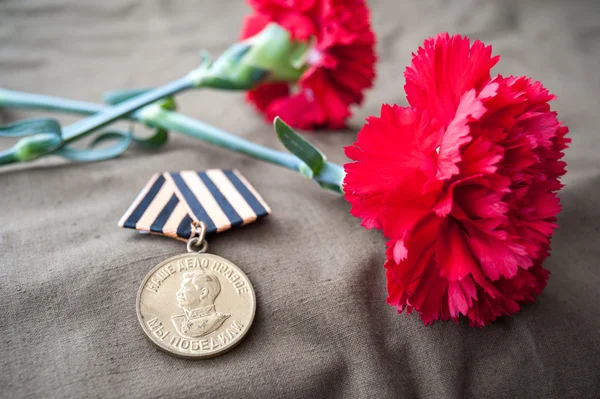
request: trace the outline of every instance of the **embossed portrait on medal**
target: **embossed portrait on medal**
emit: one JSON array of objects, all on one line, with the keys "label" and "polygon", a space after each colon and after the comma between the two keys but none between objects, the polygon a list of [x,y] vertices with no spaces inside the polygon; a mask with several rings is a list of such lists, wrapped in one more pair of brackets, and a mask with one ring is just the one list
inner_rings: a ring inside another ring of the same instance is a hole
[{"label": "embossed portrait on medal", "polygon": [[178,305],[184,312],[171,318],[176,329],[182,336],[190,338],[198,338],[206,335],[218,329],[230,316],[229,314],[217,312],[215,308],[215,300],[221,291],[221,285],[217,276],[212,272],[205,270],[199,270],[183,274],[180,289],[176,292],[176,298]]}]

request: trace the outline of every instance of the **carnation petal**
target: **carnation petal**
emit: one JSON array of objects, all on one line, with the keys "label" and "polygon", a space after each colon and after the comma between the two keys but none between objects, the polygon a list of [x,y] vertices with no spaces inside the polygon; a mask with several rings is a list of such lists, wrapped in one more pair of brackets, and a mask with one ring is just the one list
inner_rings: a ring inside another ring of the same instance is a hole
[{"label": "carnation petal", "polygon": [[247,98],[255,105],[257,109],[264,112],[269,109],[270,105],[276,100],[287,96],[289,92],[289,88],[287,84],[276,83],[274,84],[266,84],[262,85],[258,88],[247,93]]},{"label": "carnation petal", "polygon": [[259,33],[271,21],[267,15],[260,13],[250,15],[246,16],[244,19],[240,36],[243,39],[253,36]]},{"label": "carnation petal", "polygon": [[450,314],[451,318],[455,318],[459,316],[459,314],[467,315],[469,305],[459,283],[457,282],[450,282],[448,285],[448,299]]},{"label": "carnation petal", "polygon": [[454,118],[450,123],[442,137],[439,151],[437,179],[449,179],[451,176],[459,173],[459,169],[457,163],[461,161],[461,147],[473,139],[469,135],[470,129],[468,124],[471,120],[480,118],[484,114],[486,109],[477,97],[474,89],[465,93],[459,104]]},{"label": "carnation petal", "polygon": [[446,218],[441,225],[438,233],[439,237],[436,248],[436,261],[440,268],[440,274],[451,282],[455,282],[461,280],[471,273],[475,271],[478,267],[465,240],[464,234],[459,225],[453,218]]},{"label": "carnation petal", "polygon": [[501,277],[510,278],[514,277],[517,273],[519,268],[527,269],[533,262],[528,256],[525,247],[516,241],[511,236],[511,240],[503,239],[502,231],[485,231],[475,226],[475,223],[462,223],[468,234],[466,239],[471,251],[478,261],[480,267],[483,272],[490,280],[495,281]]},{"label": "carnation petal", "polygon": [[457,35],[450,37],[446,32],[432,39],[428,39],[413,57],[411,66],[407,67],[405,74],[406,81],[405,88],[407,99],[411,106],[426,110],[433,119],[437,119],[444,124],[448,124],[453,118],[461,98],[467,91],[480,86],[486,81],[490,79],[490,70],[498,62],[499,56],[491,57],[491,48],[476,40],[471,47],[469,38]]},{"label": "carnation petal", "polygon": [[404,244],[404,240],[402,239],[396,242],[393,247],[393,258],[396,263],[400,263],[402,260],[406,259],[408,252],[405,245]]},{"label": "carnation petal", "polygon": [[459,172],[461,177],[468,177],[476,175],[481,175],[492,174],[496,172],[498,163],[503,159],[504,149],[490,140],[484,135],[480,135],[473,140],[462,152],[460,164],[458,164]]}]

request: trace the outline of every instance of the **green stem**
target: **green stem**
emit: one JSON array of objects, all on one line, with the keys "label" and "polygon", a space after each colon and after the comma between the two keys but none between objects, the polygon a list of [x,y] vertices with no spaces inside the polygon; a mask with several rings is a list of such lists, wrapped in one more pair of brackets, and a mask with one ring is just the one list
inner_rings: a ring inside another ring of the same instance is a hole
[{"label": "green stem", "polygon": [[0,106],[37,110],[65,112],[86,116],[98,113],[108,108],[107,106],[82,101],[72,100],[30,93],[9,90],[0,88]]},{"label": "green stem", "polygon": [[11,149],[0,151],[0,165],[3,165],[12,163],[17,162],[17,159],[15,155],[15,150],[11,148]]},{"label": "green stem", "polygon": [[[291,154],[264,147],[197,120],[175,112],[163,109],[157,104],[152,104],[135,112],[124,115],[128,119],[137,121],[152,127],[157,127],[182,133],[220,147],[224,148],[298,172],[306,176],[310,171],[307,165],[295,156]],[[0,89],[0,107],[8,107],[45,110],[72,113],[82,115],[93,115],[111,108],[101,105],[87,102],[70,100],[50,96]],[[318,175],[313,176],[313,180],[322,186],[339,193],[344,174],[343,168],[339,165],[327,162]],[[0,164],[2,164],[2,155],[0,151]]]},{"label": "green stem", "polygon": [[145,106],[163,98],[170,96],[193,87],[191,79],[187,76],[125,101],[117,105],[105,108],[103,111],[81,120],[64,128],[62,134],[64,143],[68,143],[86,135],[115,121],[123,116],[127,115]]},{"label": "green stem", "polygon": [[220,147],[224,148],[261,160],[297,171],[301,171],[306,165],[298,158],[290,154],[274,150],[254,143],[219,129],[203,122],[178,113],[166,110],[156,107],[156,109],[147,109],[154,114],[150,117],[144,117],[146,110],[142,110],[140,114],[144,119],[165,129],[182,133]]}]

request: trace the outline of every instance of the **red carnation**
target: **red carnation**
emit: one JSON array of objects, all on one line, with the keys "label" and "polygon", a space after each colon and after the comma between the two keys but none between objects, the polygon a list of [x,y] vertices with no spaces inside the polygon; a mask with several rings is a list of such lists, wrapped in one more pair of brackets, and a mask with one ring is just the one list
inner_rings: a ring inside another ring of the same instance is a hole
[{"label": "red carnation", "polygon": [[424,43],[405,72],[407,97],[411,108],[383,105],[380,117],[370,117],[353,145],[346,148],[346,155],[356,162],[346,164],[345,195],[352,206],[352,214],[362,219],[362,226],[381,229],[389,239],[387,255],[388,303],[397,307],[399,312],[416,310],[426,325],[438,319],[457,321],[460,314],[467,316],[472,326],[485,326],[500,316],[517,312],[522,304],[534,301],[534,296],[542,292],[549,274],[541,265],[549,253],[550,243],[560,205],[556,192],[562,187],[558,179],[565,173],[565,164],[561,159],[569,139],[565,138],[568,128],[561,125],[547,103],[555,98],[539,83],[523,77],[490,77],[490,70],[500,58],[491,56],[491,48],[478,41],[471,46],[468,38],[443,34]]},{"label": "red carnation", "polygon": [[265,84],[248,93],[247,100],[255,105],[265,116],[269,123],[278,115],[292,126],[302,129],[311,129],[324,127],[333,129],[344,128],[346,119],[350,116],[349,106],[362,103],[364,90],[372,86],[375,75],[374,65],[376,58],[374,51],[375,37],[369,22],[369,11],[364,0],[249,0],[249,4],[253,7],[254,13],[246,18],[241,36],[247,38],[259,32],[270,22],[275,22],[287,29],[296,40],[309,40],[312,36],[317,40],[307,59],[309,66],[295,86],[284,83]]}]

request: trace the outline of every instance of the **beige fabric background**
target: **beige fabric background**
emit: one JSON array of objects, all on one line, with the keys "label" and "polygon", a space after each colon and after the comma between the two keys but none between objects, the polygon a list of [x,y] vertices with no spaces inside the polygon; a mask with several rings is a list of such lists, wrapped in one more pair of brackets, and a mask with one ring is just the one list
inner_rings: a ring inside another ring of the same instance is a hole
[{"label": "beige fabric background", "polygon": [[[365,116],[378,113],[381,102],[405,104],[402,71],[423,39],[444,29],[484,40],[503,56],[496,73],[534,76],[561,97],[554,105],[570,128],[573,144],[567,155],[569,165],[562,196],[564,208],[546,267],[553,272],[548,287],[537,303],[484,329],[470,329],[466,324],[440,323],[425,328],[416,316],[399,315],[385,303],[384,239],[378,232],[366,232],[348,212],[348,204],[293,173],[175,135],[167,147],[156,152],[132,150],[116,160],[79,166],[57,159],[0,169],[0,366],[0,397],[288,397],[567,398],[598,397],[600,386],[600,280],[599,263],[600,183],[600,111],[600,5],[594,0],[462,0],[372,0],[373,20],[380,42],[379,80],[362,108],[357,110],[349,131],[309,136],[336,162],[344,162],[342,146],[351,143]],[[116,222],[154,171],[238,167],[273,207],[273,214],[265,221],[211,238],[211,250],[237,263],[253,281],[258,296],[258,312],[253,328],[241,346],[224,356],[208,361],[182,361],[158,351],[145,337],[135,317],[135,296],[141,280],[153,265],[186,249],[180,242],[117,229]],[[175,79],[197,65],[199,48],[216,54],[236,39],[240,22],[247,9],[241,0],[198,1],[138,0],[1,0],[0,5],[0,83],[2,87],[97,101],[105,89],[155,85]],[[201,91],[179,96],[181,111],[269,146],[280,148],[270,127],[245,105],[241,94]],[[43,114],[2,110],[2,122]]]}]

